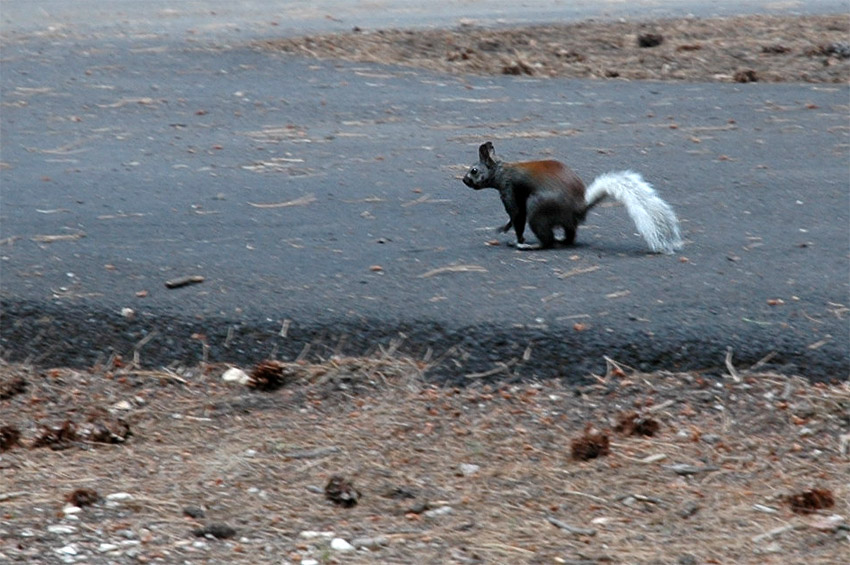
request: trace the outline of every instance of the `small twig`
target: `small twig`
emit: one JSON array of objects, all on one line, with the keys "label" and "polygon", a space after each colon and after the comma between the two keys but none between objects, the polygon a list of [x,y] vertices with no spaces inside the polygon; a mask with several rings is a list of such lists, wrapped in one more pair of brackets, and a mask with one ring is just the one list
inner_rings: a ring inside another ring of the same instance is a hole
[{"label": "small twig", "polygon": [[422,196],[414,200],[406,202],[401,205],[403,207],[407,207],[423,203],[441,203],[450,202],[450,200],[445,199],[441,199],[433,200],[427,195],[422,195]]},{"label": "small twig", "polygon": [[653,405],[645,410],[650,413],[654,413],[659,412],[676,403],[678,401],[674,399],[670,399],[657,405]]},{"label": "small twig", "polygon": [[273,208],[280,208],[307,205],[315,201],[316,197],[312,193],[289,201],[275,203],[257,203],[247,202],[251,207],[268,209]]},{"label": "small twig", "polygon": [[200,275],[190,275],[168,280],[165,282],[165,286],[170,289],[178,288],[192,284],[195,284],[204,282],[204,277]]},{"label": "small twig", "polygon": [[320,458],[340,452],[341,448],[337,446],[331,446],[329,447],[319,448],[289,452],[285,453],[283,456],[294,459],[305,459]]},{"label": "small twig", "polygon": [[712,465],[708,465],[700,467],[694,465],[684,464],[677,464],[665,466],[665,468],[671,470],[677,474],[682,476],[693,475],[701,473],[711,472],[719,470],[719,467]]},{"label": "small twig", "polygon": [[308,341],[303,347],[301,351],[294,361],[296,363],[298,363],[304,360],[307,356],[311,348],[311,345]]},{"label": "small twig", "polygon": [[176,381],[186,386],[189,385],[188,381],[166,369],[161,371],[151,370],[134,370],[122,371],[120,375],[130,375],[142,377],[155,377],[163,379],[167,379]]},{"label": "small twig", "polygon": [[282,323],[281,328],[279,332],[279,336],[283,338],[287,338],[288,332],[292,322],[290,319],[284,319]]},{"label": "small twig", "polygon": [[433,269],[418,276],[418,278],[428,278],[440,274],[450,272],[487,272],[487,269],[481,266],[475,265],[462,264],[460,265],[452,265]]},{"label": "small twig", "polygon": [[777,351],[772,351],[765,356],[750,367],[750,371],[754,371],[761,367],[777,355]]},{"label": "small twig", "polygon": [[657,462],[667,458],[667,454],[663,453],[656,453],[647,456],[641,459],[637,459],[638,462],[646,464],[649,464]]},{"label": "small twig", "polygon": [[526,554],[534,556],[535,552],[522,548],[510,545],[498,543],[493,543],[487,543],[481,544],[481,547],[489,548],[499,550],[508,550],[512,551]]},{"label": "small twig", "polygon": [[663,501],[657,498],[639,494],[631,493],[618,496],[615,500],[617,502],[622,502],[631,499],[652,504],[661,505]]},{"label": "small twig", "polygon": [[732,378],[737,383],[741,382],[741,378],[739,374],[732,363],[732,348],[728,347],[725,359],[725,363],[727,370]]},{"label": "small twig", "polygon": [[547,520],[552,524],[557,527],[567,532],[579,535],[596,536],[596,530],[590,529],[581,528],[569,525],[562,521],[552,516],[546,516]]},{"label": "small twig", "polygon": [[631,496],[635,499],[639,501],[646,502],[658,505],[662,505],[663,501],[657,498],[639,494],[632,494]]},{"label": "small twig", "polygon": [[591,273],[601,268],[598,264],[593,266],[583,267],[578,267],[566,272],[556,275],[560,279],[565,279],[577,275]]},{"label": "small twig", "polygon": [[155,329],[148,334],[148,335],[143,338],[134,346],[133,355],[133,365],[137,367],[140,366],[140,349],[153,339],[158,333]]},{"label": "small twig", "polygon": [[755,536],[751,538],[753,543],[758,543],[765,540],[773,538],[794,529],[794,525],[790,525],[781,526],[759,535]]},{"label": "small twig", "polygon": [[839,438],[839,452],[842,456],[847,457],[850,453],[850,434],[842,434]]},{"label": "small twig", "polygon": [[[606,376],[610,375],[612,372],[617,375],[626,376],[626,372],[624,368],[629,370],[633,373],[638,372],[634,368],[627,365],[622,364],[607,356],[602,356],[606,361],[607,365],[606,372]],[[615,369],[612,371],[611,369]]]},{"label": "small twig", "polygon": [[786,401],[789,399],[793,391],[793,387],[792,380],[788,379],[785,384],[783,391],[780,397],[781,400]]},{"label": "small twig", "polygon": [[83,232],[79,232],[74,234],[50,235],[36,235],[30,238],[33,242],[42,243],[51,243],[59,241],[64,241],[77,240],[85,237],[87,235]]},{"label": "small twig", "polygon": [[602,503],[607,504],[608,502],[606,499],[593,495],[577,491],[573,491],[569,490],[570,491],[563,491],[564,494],[580,496]]},{"label": "small twig", "polygon": [[487,377],[504,372],[505,373],[509,374],[510,372],[509,368],[518,361],[515,359],[506,363],[502,362],[497,363],[497,366],[487,371],[476,373],[470,373],[464,376],[469,379],[474,379]]},{"label": "small twig", "polygon": [[404,333],[399,333],[399,336],[391,339],[389,346],[385,351],[382,345],[378,346],[383,358],[389,358],[393,357],[398,349],[403,343],[407,337]]}]

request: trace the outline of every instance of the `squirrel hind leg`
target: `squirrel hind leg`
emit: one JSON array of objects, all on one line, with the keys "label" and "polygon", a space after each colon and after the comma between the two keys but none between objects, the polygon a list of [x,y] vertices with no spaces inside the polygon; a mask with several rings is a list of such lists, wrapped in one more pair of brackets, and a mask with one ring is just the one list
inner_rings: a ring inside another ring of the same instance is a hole
[{"label": "squirrel hind leg", "polygon": [[[529,219],[529,226],[539,241],[539,248],[544,249],[553,247],[559,241],[556,235],[556,229],[562,227],[545,214],[537,214]],[[568,232],[563,235],[568,236]]]},{"label": "squirrel hind leg", "polygon": [[564,225],[560,225],[554,227],[554,237],[557,242],[564,245],[571,245],[574,243],[576,235],[576,228]]},{"label": "squirrel hind leg", "polygon": [[540,243],[541,248],[550,248],[556,245],[573,245],[576,235],[576,226],[568,222],[563,222],[544,217],[540,218],[535,218],[529,222],[530,227]]}]

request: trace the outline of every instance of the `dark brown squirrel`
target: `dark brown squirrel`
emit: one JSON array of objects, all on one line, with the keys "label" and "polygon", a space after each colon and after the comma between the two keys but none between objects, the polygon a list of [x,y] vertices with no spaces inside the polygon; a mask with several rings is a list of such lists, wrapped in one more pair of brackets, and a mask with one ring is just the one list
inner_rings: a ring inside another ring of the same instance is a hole
[{"label": "dark brown squirrel", "polygon": [[[474,189],[493,188],[497,189],[510,219],[499,231],[506,232],[513,227],[517,237],[516,247],[523,250],[550,248],[557,243],[572,244],[575,240],[577,228],[585,219],[587,212],[608,196],[623,203],[637,228],[653,252],[672,253],[683,246],[678,221],[672,209],[638,173],[627,171],[607,173],[599,176],[587,187],[574,171],[559,161],[547,160],[509,163],[496,159],[493,144],[489,141],[479,146],[479,163],[471,167],[463,178],[465,184]],[[526,222],[538,240],[539,244],[526,244],[524,236]],[[556,233],[563,229],[563,237]]]}]

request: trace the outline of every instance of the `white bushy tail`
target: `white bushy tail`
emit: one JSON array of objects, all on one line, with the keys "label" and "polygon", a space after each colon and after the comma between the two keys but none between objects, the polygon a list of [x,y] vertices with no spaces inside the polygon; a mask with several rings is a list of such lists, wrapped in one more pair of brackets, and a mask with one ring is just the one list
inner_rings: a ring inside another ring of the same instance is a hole
[{"label": "white bushy tail", "polygon": [[670,205],[660,198],[651,185],[644,180],[640,174],[630,171],[623,171],[603,174],[596,178],[586,190],[586,201],[589,210],[607,196],[611,197],[623,203],[641,235],[646,241],[653,252],[662,252],[670,254],[682,247],[682,242],[678,220]]}]

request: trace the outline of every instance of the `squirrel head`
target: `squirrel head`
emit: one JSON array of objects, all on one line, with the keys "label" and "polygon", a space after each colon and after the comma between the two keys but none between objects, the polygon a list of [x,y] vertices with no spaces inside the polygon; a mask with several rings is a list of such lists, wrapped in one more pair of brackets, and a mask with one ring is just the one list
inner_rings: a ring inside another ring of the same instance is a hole
[{"label": "squirrel head", "polygon": [[476,190],[491,187],[495,187],[495,178],[497,166],[494,149],[492,142],[488,141],[479,147],[479,162],[471,167],[463,178],[463,182],[468,186]]}]

